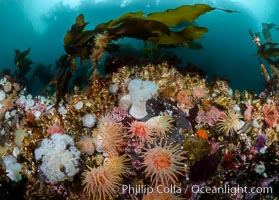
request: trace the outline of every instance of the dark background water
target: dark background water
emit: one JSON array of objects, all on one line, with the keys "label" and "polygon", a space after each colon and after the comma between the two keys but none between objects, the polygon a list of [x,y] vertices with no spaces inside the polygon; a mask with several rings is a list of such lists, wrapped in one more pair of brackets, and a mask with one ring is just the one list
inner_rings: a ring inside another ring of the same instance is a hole
[{"label": "dark background water", "polygon": [[[24,50],[31,46],[32,48],[29,58],[36,63],[52,64],[64,53],[63,44],[63,38],[66,32],[74,22],[77,15],[81,13],[85,14],[85,19],[90,23],[85,29],[93,29],[96,24],[115,18],[127,12],[143,10],[147,13],[173,8],[186,4],[206,3],[214,7],[240,11],[239,12],[230,14],[217,10],[205,14],[196,21],[198,25],[207,27],[209,31],[200,41],[204,45],[204,50],[193,50],[182,48],[176,48],[172,50],[177,55],[183,58],[183,64],[190,62],[202,68],[211,76],[216,76],[225,77],[231,80],[231,87],[234,88],[253,90],[258,92],[262,90],[264,85],[264,78],[261,73],[257,56],[256,55],[256,47],[253,43],[247,30],[251,29],[255,32],[261,32],[261,24],[264,22],[279,24],[279,16],[278,12],[279,4],[274,0],[205,0],[201,1],[191,0],[163,0],[159,1],[151,0],[144,1],[138,0],[71,0],[30,0],[0,0],[0,69],[6,68],[15,69],[14,61],[14,48]],[[133,43],[134,47],[143,48],[143,42],[132,40],[121,40],[120,43]],[[272,30],[272,35],[275,42],[279,42],[279,31]]]}]

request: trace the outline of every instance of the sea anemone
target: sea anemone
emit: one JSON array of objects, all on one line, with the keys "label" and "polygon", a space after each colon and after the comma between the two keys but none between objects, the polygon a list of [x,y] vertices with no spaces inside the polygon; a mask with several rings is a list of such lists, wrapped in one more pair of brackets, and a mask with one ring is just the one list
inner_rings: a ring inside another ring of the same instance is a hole
[{"label": "sea anemone", "polygon": [[35,101],[32,99],[32,95],[28,94],[30,95],[27,95],[27,96],[25,104],[25,110],[29,110],[30,109],[35,105]]},{"label": "sea anemone", "polygon": [[95,150],[94,139],[92,137],[88,136],[86,136],[82,137],[77,143],[77,146],[80,150],[82,152],[88,154],[86,155],[90,155],[94,154]]},{"label": "sea anemone", "polygon": [[117,94],[117,93],[119,89],[118,85],[116,84],[112,84],[110,85],[108,91],[109,89],[109,93],[114,95]]},{"label": "sea anemone", "polygon": [[263,114],[264,120],[266,124],[269,128],[271,128],[275,127],[278,123],[279,113],[277,109],[278,109],[277,106],[270,104],[265,104],[262,109],[263,110]]},{"label": "sea anemone", "polygon": [[108,114],[101,117],[99,122],[98,124],[98,128],[95,137],[96,138],[101,141],[101,149],[106,153],[114,155],[118,154],[118,150],[124,145],[124,143],[123,126],[119,123],[116,122],[111,114]]},{"label": "sea anemone", "polygon": [[157,135],[161,137],[166,137],[166,133],[170,131],[171,130],[173,126],[172,121],[173,123],[173,119],[169,116],[166,115],[162,116],[158,116],[150,118],[146,123],[147,123],[152,131],[153,132]]},{"label": "sea anemone", "polygon": [[62,115],[66,115],[68,111],[67,110],[67,109],[64,105],[60,104],[58,110],[59,114]]},{"label": "sea anemone", "polygon": [[78,101],[74,106],[76,110],[81,110],[83,108],[84,104],[84,102],[82,101]]},{"label": "sea anemone", "polygon": [[153,141],[151,137],[152,134],[151,129],[148,123],[144,122],[137,121],[133,121],[128,129],[128,131],[132,133],[132,135],[138,138],[143,142],[148,141],[146,142],[152,143]]},{"label": "sea anemone", "polygon": [[48,179],[50,183],[55,184],[61,181],[68,180],[72,181],[75,174],[79,172],[79,167],[78,169],[79,163],[80,153],[74,145],[74,141],[69,135],[65,134],[53,134],[50,139],[43,139],[40,147],[35,150],[35,158],[37,161],[41,159],[42,163],[40,166],[40,169]]},{"label": "sea anemone", "polygon": [[7,81],[4,85],[4,91],[7,93],[11,91],[12,90],[12,86],[11,82]]},{"label": "sea anemone", "polygon": [[20,127],[16,129],[14,133],[15,136],[14,139],[15,144],[19,147],[21,147],[23,142],[23,139],[28,136],[28,132],[24,129]]},{"label": "sea anemone", "polygon": [[158,87],[154,82],[150,81],[145,81],[138,79],[135,79],[131,80],[128,86],[129,94],[131,97],[132,105],[129,111],[129,112],[134,118],[138,119],[142,119],[147,115],[146,106],[146,102],[147,100],[152,98],[153,94],[154,96],[158,89]]},{"label": "sea anemone", "polygon": [[119,108],[125,111],[128,111],[132,104],[131,100],[131,96],[129,94],[122,96],[120,99],[118,105],[119,103]]},{"label": "sea anemone", "polygon": [[150,177],[152,186],[157,186],[160,184],[168,186],[170,184],[177,184],[179,175],[183,175],[184,169],[184,163],[182,162],[184,159],[183,153],[179,148],[178,146],[170,146],[172,145],[167,146],[166,144],[162,146],[155,145],[155,147],[146,150],[143,155],[144,163],[143,161],[143,166],[146,167],[144,172],[146,177]]},{"label": "sea anemone", "polygon": [[110,169],[115,171],[116,174],[124,176],[128,176],[130,169],[131,166],[129,162],[131,161],[125,156],[127,155],[123,155],[121,156],[115,156],[108,159],[104,164],[104,166]]},{"label": "sea anemone", "polygon": [[82,122],[84,127],[91,128],[95,125],[96,121],[96,116],[93,114],[87,114],[82,117]]},{"label": "sea anemone", "polygon": [[88,166],[89,169],[84,171],[82,174],[82,185],[84,185],[84,192],[86,193],[87,197],[91,199],[92,200],[102,200],[113,199],[116,194],[117,188],[120,184],[121,178],[116,172],[116,171],[109,168],[108,167],[100,166],[97,168],[92,168]]},{"label": "sea anemone", "polygon": [[229,110],[226,114],[225,117],[220,118],[218,124],[217,123],[217,127],[220,133],[221,132],[222,132],[227,136],[231,135],[242,127],[243,124],[241,120],[240,121],[241,115],[239,112],[233,110]]},{"label": "sea anemone", "polygon": [[0,85],[4,85],[7,81],[7,79],[8,78],[4,77],[0,79]]}]

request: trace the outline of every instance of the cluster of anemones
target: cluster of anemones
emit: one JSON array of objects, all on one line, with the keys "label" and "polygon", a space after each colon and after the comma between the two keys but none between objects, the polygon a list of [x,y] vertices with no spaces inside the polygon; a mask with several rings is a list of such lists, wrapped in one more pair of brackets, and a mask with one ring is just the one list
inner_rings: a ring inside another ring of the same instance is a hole
[{"label": "cluster of anemones", "polygon": [[97,167],[89,167],[88,165],[88,170],[85,170],[82,175],[82,183],[84,186],[84,191],[87,197],[94,200],[104,200],[114,198],[119,190],[118,190],[123,176],[128,176],[130,167],[129,160],[124,156],[118,156],[110,158],[101,166]]},{"label": "cluster of anemones", "polygon": [[36,119],[37,118],[38,118],[43,114],[50,110],[52,106],[52,104],[51,100],[48,99],[43,96],[38,96],[34,97],[30,94],[26,95],[24,95],[24,91],[17,100],[16,103],[18,107],[22,109],[27,113],[32,113]]},{"label": "cluster of anemones", "polygon": [[18,91],[20,90],[20,86],[16,83],[12,83],[10,79],[12,78],[9,76],[5,76],[1,78],[0,83],[0,118],[4,116],[6,120],[10,118],[11,117],[15,116],[16,112],[15,108],[14,111],[13,109],[15,106],[15,102],[14,104]]},{"label": "cluster of anemones", "polygon": [[138,138],[141,142],[145,142],[146,141],[149,143],[153,143],[154,137],[157,136],[161,138],[165,138],[167,133],[173,128],[173,123],[172,125],[173,120],[170,116],[164,115],[160,116],[156,116],[151,118],[145,122],[141,121],[133,121],[128,128],[128,130],[132,135],[132,137],[134,137]]}]

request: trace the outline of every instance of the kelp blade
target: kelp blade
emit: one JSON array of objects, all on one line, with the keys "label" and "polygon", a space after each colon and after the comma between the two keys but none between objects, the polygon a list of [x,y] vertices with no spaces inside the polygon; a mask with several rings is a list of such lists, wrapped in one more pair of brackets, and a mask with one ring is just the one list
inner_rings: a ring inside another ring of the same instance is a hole
[{"label": "kelp blade", "polygon": [[184,5],[179,7],[175,9],[169,9],[165,11],[161,12],[154,12],[147,15],[146,19],[150,19],[159,21],[170,27],[175,27],[179,24],[183,22],[192,22],[198,18],[201,15],[207,12],[209,12],[215,9],[205,4],[196,4],[194,5]]}]

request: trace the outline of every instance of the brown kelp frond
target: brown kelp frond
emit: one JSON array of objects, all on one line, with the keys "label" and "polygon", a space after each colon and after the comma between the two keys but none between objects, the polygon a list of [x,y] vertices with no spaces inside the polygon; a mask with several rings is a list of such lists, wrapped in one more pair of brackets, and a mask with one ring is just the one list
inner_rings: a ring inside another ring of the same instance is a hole
[{"label": "brown kelp frond", "polygon": [[15,52],[14,62],[17,68],[18,68],[21,75],[21,78],[25,76],[30,70],[31,69],[32,61],[28,58],[26,57],[29,55],[31,48],[30,46],[27,50],[21,52],[19,49],[16,49],[14,50]]},{"label": "brown kelp frond", "polygon": [[91,52],[90,52],[92,48],[93,43],[89,41],[96,35],[96,31],[94,30],[84,30],[84,29],[88,23],[84,21],[84,17],[81,13],[76,19],[75,24],[72,25],[70,31],[69,29],[64,37],[64,48],[68,55],[75,56],[82,58],[83,59],[88,58]]},{"label": "brown kelp frond", "polygon": [[230,10],[226,9],[219,8],[215,8],[215,9],[223,11],[229,13],[239,13],[239,11]]},{"label": "brown kelp frond", "polygon": [[88,58],[94,45],[94,41],[93,39],[96,35],[108,31],[110,39],[116,40],[123,37],[129,37],[148,41],[157,45],[170,46],[179,46],[197,49],[202,49],[201,45],[192,44],[187,42],[192,42],[196,39],[202,38],[204,33],[205,33],[209,30],[204,27],[199,27],[192,24],[191,25],[187,24],[181,32],[170,31],[169,27],[175,27],[186,22],[191,23],[200,16],[215,9],[221,10],[229,13],[234,11],[211,7],[206,4],[196,4],[194,5],[184,5],[175,9],[171,9],[161,12],[154,12],[145,16],[143,11],[133,12],[129,12],[117,18],[104,23],[101,23],[96,26],[94,30],[83,30],[89,22],[85,22],[83,14],[80,14],[76,19],[75,24],[72,25],[70,30],[66,34],[64,38],[64,47],[66,52],[72,56],[77,56],[83,58]]},{"label": "brown kelp frond", "polygon": [[165,24],[170,27],[175,27],[181,23],[186,22],[192,22],[198,18],[200,16],[206,13],[216,9],[221,10],[225,12],[231,13],[232,12],[237,12],[235,11],[227,10],[218,8],[210,7],[209,5],[205,4],[196,4],[194,5],[184,5],[174,9],[169,9],[165,11],[161,12],[154,12],[149,14],[146,18],[146,19],[150,19],[159,21]]},{"label": "brown kelp frond", "polygon": [[161,12],[156,12],[150,13],[147,17],[147,19],[150,19],[159,21],[165,24],[170,27],[175,27],[179,24],[185,22],[192,22],[198,18],[201,15],[211,11],[215,9],[209,6],[210,5],[202,4],[196,4],[194,5],[184,5],[179,7],[175,9],[169,9],[165,11]]},{"label": "brown kelp frond", "polygon": [[95,28],[95,30],[104,31],[108,28],[112,27],[125,21],[130,19],[143,18],[144,11],[143,13],[143,11],[139,11],[137,12],[129,12],[123,15],[118,18],[113,20],[113,19],[107,22],[98,24]]},{"label": "brown kelp frond", "polygon": [[204,27],[190,26],[187,27],[182,30],[183,31],[177,32],[171,31],[170,36],[162,35],[160,37],[156,38],[149,39],[149,41],[159,45],[175,45],[179,46],[188,41],[191,42],[195,40],[196,39],[202,38],[204,33],[208,32],[208,29]]},{"label": "brown kelp frond", "polygon": [[107,29],[108,32],[117,39],[123,37],[130,37],[140,39],[147,40],[150,38],[156,38],[162,35],[170,36],[170,31],[168,27],[164,24],[158,21],[152,20],[141,19],[137,18],[138,19],[129,19],[122,22],[121,23]]},{"label": "brown kelp frond", "polygon": [[76,18],[75,24],[72,25],[70,30],[68,31],[67,32],[64,38],[64,46],[68,46],[69,45],[74,44],[77,39],[83,31],[85,27],[88,23],[84,21],[84,16],[85,15],[81,14]]},{"label": "brown kelp frond", "polygon": [[162,12],[154,12],[144,16],[142,11],[136,12],[130,12],[123,15],[116,19],[97,25],[95,29],[97,31],[108,31],[112,35],[113,39],[118,39],[124,37],[130,37],[144,40],[148,41],[157,45],[168,46],[180,46],[197,49],[202,49],[202,45],[188,45],[187,42],[192,42],[196,39],[202,38],[204,33],[205,33],[209,30],[204,27],[199,27],[191,24],[186,25],[183,30],[179,32],[171,31],[170,32],[169,27],[175,27],[183,23],[191,23],[200,16],[206,13],[216,9],[221,10],[227,12],[234,12],[236,11],[227,10],[211,7],[206,4],[196,4],[194,5],[184,5],[174,9],[169,9]]}]

